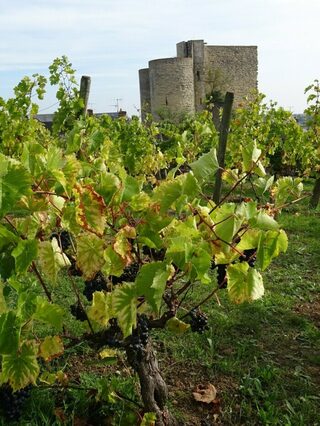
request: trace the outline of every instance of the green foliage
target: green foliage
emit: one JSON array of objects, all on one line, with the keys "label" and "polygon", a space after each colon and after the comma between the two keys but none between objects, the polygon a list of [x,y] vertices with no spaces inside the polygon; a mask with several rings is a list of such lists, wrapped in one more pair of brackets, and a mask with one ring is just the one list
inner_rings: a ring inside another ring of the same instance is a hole
[{"label": "green foliage", "polygon": [[[275,218],[279,208],[290,199],[299,196],[302,189],[298,179],[284,179],[277,182],[267,176],[263,164],[265,135],[271,136],[274,116],[280,122],[277,110],[265,111],[261,119],[260,104],[252,104],[257,119],[268,128],[262,136],[246,110],[241,112],[244,129],[233,131],[243,146],[241,150],[231,145],[234,155],[241,153],[239,169],[225,174],[232,182],[232,188],[219,204],[215,204],[208,193],[219,166],[216,156],[217,135],[208,113],[203,113],[176,126],[171,123],[149,123],[146,127],[136,117],[130,121],[80,116],[82,106],[71,65],[66,57],[55,59],[50,68],[50,83],[58,86],[57,96],[59,103],[51,135],[30,117],[25,117],[26,108],[33,108],[29,98],[31,91],[29,79],[19,86],[17,96],[26,98],[22,105],[16,100],[12,110],[3,102],[0,114],[9,114],[11,121],[17,113],[16,130],[21,129],[22,144],[18,144],[1,129],[0,158],[0,277],[3,282],[0,322],[0,351],[2,355],[2,379],[18,389],[38,380],[40,371],[37,358],[48,360],[64,353],[64,342],[75,328],[80,336],[72,338],[91,341],[98,350],[112,344],[125,350],[139,334],[139,320],[147,316],[148,325],[164,328],[172,317],[167,329],[180,332],[186,327],[182,317],[190,313],[184,302],[188,291],[195,286],[204,286],[207,294],[199,305],[203,304],[221,289],[223,283],[217,281],[212,269],[218,265],[226,264],[228,293],[231,301],[237,303],[248,302],[260,298],[264,292],[261,272],[287,247],[286,235]],[[230,198],[241,184],[259,188],[270,204],[247,200],[235,202]],[[66,279],[76,302],[71,308],[72,319],[67,315],[61,282]],[[80,290],[86,290],[100,277],[100,284],[85,301]],[[248,248],[256,253],[258,262],[254,266],[244,252]],[[37,76],[38,95],[42,97],[44,80]],[[44,335],[36,335],[40,323],[46,324]],[[83,329],[79,328],[79,320],[85,323]],[[0,116],[0,126],[6,121]],[[72,274],[82,276],[77,281]],[[116,336],[108,336],[115,330]]]},{"label": "green foliage", "polygon": [[228,142],[229,150],[227,158],[227,163],[240,166],[239,146],[246,147],[248,142],[255,143],[257,148],[262,151],[262,157],[266,165],[270,164],[273,172],[283,174],[287,167],[298,168],[303,172],[306,167],[308,159],[304,144],[304,135],[303,131],[294,118],[292,113],[280,107],[274,102],[264,103],[265,95],[258,93],[250,100],[248,99],[245,105],[239,107],[235,112],[231,124],[231,129]]}]

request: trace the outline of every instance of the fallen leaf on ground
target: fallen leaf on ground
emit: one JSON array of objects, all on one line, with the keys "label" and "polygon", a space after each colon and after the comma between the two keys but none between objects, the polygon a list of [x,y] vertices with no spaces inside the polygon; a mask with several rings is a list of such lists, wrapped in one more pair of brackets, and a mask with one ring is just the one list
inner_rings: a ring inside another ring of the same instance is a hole
[{"label": "fallen leaf on ground", "polygon": [[193,393],[194,399],[199,402],[203,402],[208,404],[214,402],[216,398],[217,392],[216,388],[211,384],[209,383],[205,385],[200,384],[196,387]]}]

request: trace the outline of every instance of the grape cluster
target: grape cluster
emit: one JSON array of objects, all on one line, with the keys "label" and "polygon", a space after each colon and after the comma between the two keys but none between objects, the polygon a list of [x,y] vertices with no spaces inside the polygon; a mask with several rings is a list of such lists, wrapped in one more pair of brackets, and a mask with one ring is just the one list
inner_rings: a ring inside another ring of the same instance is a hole
[{"label": "grape cluster", "polygon": [[77,304],[70,305],[70,311],[71,313],[77,320],[82,321],[82,322],[87,320],[87,316],[85,312],[79,303],[75,303]]},{"label": "grape cluster", "polygon": [[133,366],[140,362],[143,357],[144,352],[149,338],[149,321],[146,315],[142,314],[143,315],[138,315],[138,320],[137,327],[133,330],[132,334],[129,338],[129,342],[127,348],[127,354],[128,352]]},{"label": "grape cluster", "polygon": [[118,348],[122,346],[121,340],[122,334],[116,318],[111,318],[109,321],[110,326],[109,327],[105,332],[104,337],[105,335],[105,344],[110,347],[113,348]]},{"label": "grape cluster", "polygon": [[218,265],[217,266],[217,281],[219,288],[227,288],[227,284],[226,273],[227,265],[225,264],[220,264]]},{"label": "grape cluster", "polygon": [[101,291],[103,290],[107,291],[107,282],[103,274],[99,271],[92,280],[85,281],[85,287],[83,291],[84,296],[86,297],[88,301],[92,301],[93,297],[93,293],[97,291]]},{"label": "grape cluster", "polygon": [[111,280],[114,285],[117,284],[124,282],[131,282],[135,281],[135,279],[139,271],[139,264],[135,262],[136,263],[131,263],[130,265],[125,268],[121,276],[117,277],[115,276],[111,276]]},{"label": "grape cluster", "polygon": [[240,262],[244,262],[244,261],[248,262],[248,263],[250,267],[254,267],[256,260],[256,249],[247,249],[249,250],[244,250],[243,253],[239,258]]},{"label": "grape cluster", "polygon": [[51,240],[54,238],[56,238],[59,246],[63,252],[64,251],[67,250],[71,245],[71,238],[69,232],[65,230],[60,231],[62,232],[53,232],[50,237],[50,241]]},{"label": "grape cluster", "polygon": [[7,384],[3,384],[0,388],[0,405],[3,416],[6,420],[11,421],[19,421],[26,400],[29,396],[30,392],[30,386],[17,391],[13,392],[12,388]]},{"label": "grape cluster", "polygon": [[189,314],[191,318],[190,322],[191,330],[194,332],[202,333],[207,330],[209,329],[208,324],[208,319],[207,315],[196,309],[192,309]]}]

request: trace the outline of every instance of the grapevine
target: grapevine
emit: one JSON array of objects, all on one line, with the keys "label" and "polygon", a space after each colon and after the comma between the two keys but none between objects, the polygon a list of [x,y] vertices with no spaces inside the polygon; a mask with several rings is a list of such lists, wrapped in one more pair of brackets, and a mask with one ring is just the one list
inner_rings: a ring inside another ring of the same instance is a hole
[{"label": "grapevine", "polygon": [[[242,149],[237,149],[239,167],[225,170],[224,183],[228,188],[219,203],[212,202],[212,185],[219,166],[216,154],[217,132],[207,111],[176,125],[169,123],[150,123],[146,126],[135,118],[130,121],[80,116],[81,104],[73,71],[66,57],[53,61],[50,83],[58,86],[59,105],[52,133],[47,132],[31,117],[37,109],[31,102],[31,93],[35,86],[43,96],[44,80],[36,75],[34,82],[18,86],[17,97],[0,103],[0,153],[1,175],[0,210],[0,271],[1,279],[0,346],[3,401],[22,401],[26,386],[39,383],[43,378],[43,365],[63,355],[67,348],[86,342],[93,351],[100,353],[126,353],[129,364],[139,377],[145,412],[155,412],[159,426],[170,416],[166,407],[167,391],[157,363],[150,336],[159,329],[191,330],[202,334],[208,331],[208,319],[202,308],[220,289],[226,289],[232,303],[250,302],[264,296],[262,273],[275,257],[287,250],[287,237],[275,218],[283,205],[300,196],[302,189],[300,179],[281,178],[276,182],[267,175],[263,164],[266,154],[247,133]],[[259,196],[257,200],[240,196],[237,203],[231,197],[245,184],[252,185]],[[207,292],[202,301],[190,302],[189,293],[194,286],[202,286]],[[58,374],[51,379],[58,386],[67,386],[65,378]],[[12,108],[18,115],[17,121],[4,119],[13,115]],[[10,419],[19,411],[12,408],[7,415]],[[66,288],[72,296],[72,301],[64,299]],[[45,337],[39,330],[42,323],[47,329]],[[15,137],[20,129],[22,139]]]}]

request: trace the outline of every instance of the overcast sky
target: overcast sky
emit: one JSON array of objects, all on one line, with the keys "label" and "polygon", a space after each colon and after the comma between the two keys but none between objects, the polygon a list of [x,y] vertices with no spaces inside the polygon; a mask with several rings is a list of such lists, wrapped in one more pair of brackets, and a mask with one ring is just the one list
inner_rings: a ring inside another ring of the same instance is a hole
[{"label": "overcast sky", "polygon": [[[89,106],[97,112],[115,111],[116,98],[120,99],[119,105],[131,114],[137,113],[140,104],[138,78],[138,69],[147,67],[149,60],[175,56],[177,42],[201,38],[210,45],[258,45],[258,80],[259,90],[281,105],[295,112],[302,112],[305,107],[304,88],[320,75],[320,0],[111,0],[0,0],[0,97],[10,96],[13,87],[22,77],[36,72],[47,75],[47,69],[54,58],[66,54],[77,71],[78,78],[83,74],[92,76],[92,82]],[[55,110],[51,106],[55,101],[54,94],[50,93],[40,107],[44,113]]]}]

